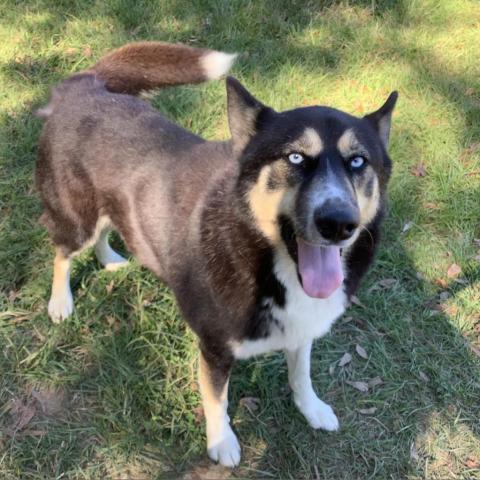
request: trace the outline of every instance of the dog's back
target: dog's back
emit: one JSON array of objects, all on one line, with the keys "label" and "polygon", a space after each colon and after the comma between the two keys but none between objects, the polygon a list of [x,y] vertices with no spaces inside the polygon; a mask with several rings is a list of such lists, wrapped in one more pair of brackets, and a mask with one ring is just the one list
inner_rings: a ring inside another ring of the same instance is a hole
[{"label": "dog's back", "polygon": [[107,218],[120,232],[130,249],[142,263],[162,277],[167,275],[166,263],[175,259],[176,250],[188,251],[182,244],[187,240],[190,218],[202,192],[208,189],[208,183],[219,171],[234,166],[227,161],[229,144],[208,142],[168,121],[146,103],[131,95],[147,89],[185,83],[198,83],[221,73],[221,67],[227,68],[233,57],[217,52],[154,42],[146,42],[127,46],[111,53],[90,70],[71,77],[56,87],[48,105],[38,112],[46,120],[40,144],[36,179],[44,205],[43,222],[49,230],[55,244],[63,249],[67,255],[95,241]]}]

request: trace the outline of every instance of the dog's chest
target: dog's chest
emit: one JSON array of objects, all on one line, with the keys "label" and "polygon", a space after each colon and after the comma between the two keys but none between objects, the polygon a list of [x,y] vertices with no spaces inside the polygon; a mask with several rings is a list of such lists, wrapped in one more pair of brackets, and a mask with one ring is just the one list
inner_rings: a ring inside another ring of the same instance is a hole
[{"label": "dog's chest", "polygon": [[280,254],[276,256],[275,267],[275,273],[278,279],[286,287],[286,301],[283,309],[270,302],[270,313],[271,319],[268,330],[268,336],[256,339],[247,339],[241,342],[236,342],[233,346],[233,352],[236,358],[246,358],[265,353],[269,351],[283,349],[294,350],[314,339],[325,335],[330,329],[334,321],[344,312],[347,301],[347,298],[342,286],[327,299],[316,299],[306,295],[298,280],[295,266],[287,255]]}]

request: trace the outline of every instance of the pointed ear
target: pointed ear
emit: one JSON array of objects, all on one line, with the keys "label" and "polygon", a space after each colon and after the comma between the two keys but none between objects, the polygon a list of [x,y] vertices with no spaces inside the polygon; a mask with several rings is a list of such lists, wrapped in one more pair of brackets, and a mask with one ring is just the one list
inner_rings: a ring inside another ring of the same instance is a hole
[{"label": "pointed ear", "polygon": [[392,113],[396,103],[398,96],[398,92],[394,91],[390,95],[387,100],[381,108],[376,111],[365,116],[364,118],[370,122],[378,133],[380,138],[386,149],[388,149]]},{"label": "pointed ear", "polygon": [[227,90],[228,117],[230,130],[235,152],[240,152],[248,143],[250,139],[256,132],[260,115],[269,112],[273,112],[273,110],[265,106],[251,95],[240,82],[233,77],[229,76],[226,81]]}]

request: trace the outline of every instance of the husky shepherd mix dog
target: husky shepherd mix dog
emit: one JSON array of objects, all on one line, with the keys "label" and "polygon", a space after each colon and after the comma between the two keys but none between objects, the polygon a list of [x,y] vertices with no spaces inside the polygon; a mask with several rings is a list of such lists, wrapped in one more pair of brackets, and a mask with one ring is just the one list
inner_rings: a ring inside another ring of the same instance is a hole
[{"label": "husky shepherd mix dog", "polygon": [[360,119],[332,108],[316,106],[277,112],[258,101],[234,78],[227,78],[228,110],[231,141],[209,142],[169,122],[148,104],[132,96],[146,90],[219,78],[228,70],[235,56],[226,53],[155,42],[129,44],[107,55],[91,69],[67,79],[54,89],[49,104],[38,112],[46,120],[40,142],[36,178],[44,208],[42,219],[56,246],[52,290],[48,311],[53,321],[58,322],[71,315],[74,306],[68,278],[72,256],[87,246],[94,245],[97,257],[107,269],[116,269],[127,262],[108,245],[108,231],[117,230],[135,257],[172,288],[184,317],[200,339],[199,380],[206,420],[208,455],[223,465],[234,466],[240,462],[240,446],[229,424],[227,393],[232,362],[273,350],[284,350],[295,403],[313,429],[336,430],[340,425],[331,407],[317,397],[310,378],[310,353],[313,340],[326,334],[343,311],[370,264],[376,248],[391,162],[387,154],[391,116],[398,95],[394,92],[380,109]]}]

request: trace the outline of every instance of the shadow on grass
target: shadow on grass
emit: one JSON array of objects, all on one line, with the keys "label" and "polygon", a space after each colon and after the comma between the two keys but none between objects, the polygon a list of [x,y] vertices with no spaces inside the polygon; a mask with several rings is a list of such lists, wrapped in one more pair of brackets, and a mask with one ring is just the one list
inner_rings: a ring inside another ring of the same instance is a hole
[{"label": "shadow on grass", "polygon": [[[397,210],[398,197],[393,199],[385,240],[375,267],[359,295],[366,309],[356,307],[346,314],[354,318],[345,324],[341,319],[329,337],[319,341],[314,353],[312,372],[319,395],[335,407],[343,426],[339,434],[310,431],[286,392],[286,367],[280,355],[272,355],[258,361],[242,362],[235,369],[231,383],[231,415],[250,467],[240,466],[240,475],[303,478],[404,478],[409,475],[423,476],[426,459],[412,460],[412,446],[424,435],[433,414],[439,423],[453,425],[457,417],[478,438],[479,367],[465,339],[442,310],[435,310],[439,293],[446,290],[455,297],[480,278],[479,270],[466,271],[468,285],[454,283],[441,288],[417,278],[414,265],[399,238],[401,227],[396,218],[414,218],[419,207],[410,203]],[[50,342],[59,348],[54,358],[47,358],[57,379],[66,365],[74,371],[67,387],[91,400],[92,407],[81,420],[92,424],[82,432],[79,422],[66,436],[59,427],[54,440],[66,440],[70,449],[61,463],[60,472],[94,461],[97,446],[102,450],[115,449],[126,457],[149,450],[173,477],[194,471],[198,461],[204,464],[203,441],[198,434],[198,420],[193,413],[200,397],[192,389],[190,343],[170,297],[147,273],[146,296],[160,294],[161,300],[148,300],[162,322],[158,328],[146,322],[131,323],[138,310],[130,305],[131,299],[114,294],[103,300],[109,281],[103,274],[92,292],[99,300],[95,311],[82,311],[82,284],[93,281],[94,263],[80,265],[73,278],[79,316],[71,324],[59,327]],[[356,27],[347,23],[331,46],[315,50],[292,43],[286,34],[291,29],[303,30],[322,9],[339,3],[299,1],[292,16],[291,2],[279,1],[270,17],[253,19],[260,36],[228,22],[229,11],[248,22],[253,6],[243,2],[204,2],[198,12],[186,1],[168,3],[161,12],[189,26],[162,35],[156,27],[157,17],[148,15],[157,2],[112,1],[106,15],[123,28],[123,35],[169,39],[231,50],[252,50],[242,63],[241,72],[246,77],[257,75],[264,82],[273,83],[283,64],[274,58],[262,62],[262,46],[267,44],[299,62],[316,63],[319,73],[327,69],[340,75],[343,71],[341,45]],[[33,223],[41,209],[31,191],[36,138],[41,126],[26,110],[3,115],[0,126],[7,139],[4,152],[6,177],[4,203],[6,211],[0,248],[4,255],[1,289],[19,289],[33,276],[47,236]],[[391,43],[386,52],[411,64],[420,84],[438,93],[466,116],[461,142],[478,139],[478,102],[464,92],[475,79],[441,67],[433,58],[429,64],[404,54],[411,46]],[[62,71],[62,58],[55,55],[18,61],[2,66],[9,81],[47,82],[52,68],[56,74]],[[160,95],[160,103],[170,117],[187,127],[195,111],[201,111],[203,99],[197,90],[183,88],[181,102],[170,92]],[[23,3],[49,12],[52,17],[95,19],[94,2],[75,3],[51,1]],[[387,14],[402,24],[408,23],[407,2],[364,2],[358,4],[372,7],[378,19]],[[364,345],[370,357],[367,363],[356,358],[348,368],[328,370],[347,351],[353,353],[356,344]],[[357,392],[344,380],[366,380],[380,376],[384,382],[364,394]],[[75,365],[75,357],[64,353],[69,348],[84,348],[82,337],[88,338],[89,365]],[[250,412],[238,404],[243,397],[260,398],[260,407]],[[397,282],[388,290],[369,290],[381,278],[395,278]],[[9,446],[15,451],[15,442],[31,442],[31,448],[43,447],[36,439],[15,438]],[[42,465],[25,464],[29,469],[47,472],[54,455]],[[39,327],[51,331],[44,314],[33,321]],[[272,6],[266,1],[257,3],[257,12],[268,12]],[[358,413],[358,409],[376,408],[371,416]],[[115,317],[112,324],[91,319]],[[41,440],[47,446],[53,443],[48,435]],[[208,23],[210,10],[217,21]],[[334,26],[323,25],[334,36]],[[404,131],[413,138],[414,127]],[[225,17],[225,28],[216,22]],[[27,335],[29,327],[18,328]],[[67,442],[70,434],[77,440]],[[120,281],[128,284],[126,275]]]}]

